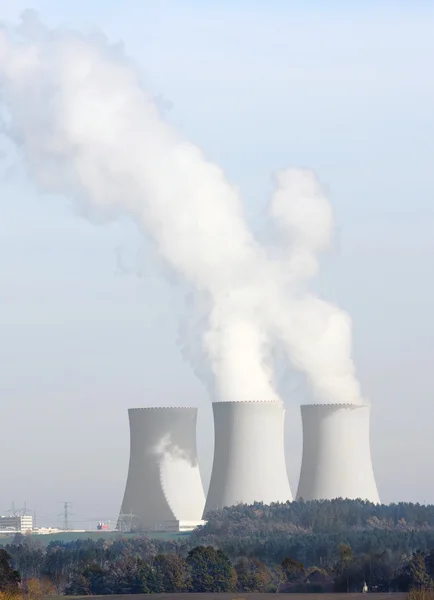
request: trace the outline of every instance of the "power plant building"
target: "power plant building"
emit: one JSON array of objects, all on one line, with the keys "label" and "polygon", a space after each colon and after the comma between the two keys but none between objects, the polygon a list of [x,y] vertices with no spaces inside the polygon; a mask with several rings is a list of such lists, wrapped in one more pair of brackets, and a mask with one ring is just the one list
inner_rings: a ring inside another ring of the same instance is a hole
[{"label": "power plant building", "polygon": [[130,458],[127,482],[118,523],[118,529],[132,531],[181,531],[190,530],[201,524],[205,498],[197,459],[196,434],[197,408],[149,408],[129,409],[130,439]]},{"label": "power plant building", "polygon": [[370,449],[370,406],[357,404],[314,404],[301,406],[303,434],[303,449],[301,471],[297,495],[297,499],[311,500],[334,499],[338,498],[366,500],[375,503],[380,502],[373,470]]},{"label": "power plant building", "polygon": [[213,467],[204,513],[204,519],[208,512],[240,503],[251,504],[258,502],[269,504],[275,502],[286,502],[292,499],[287,472],[284,448],[284,408],[282,402],[213,402],[215,439]]},{"label": "power plant building", "polygon": [[11,516],[0,516],[0,533],[31,533],[33,529],[33,517],[30,515],[13,515]]}]

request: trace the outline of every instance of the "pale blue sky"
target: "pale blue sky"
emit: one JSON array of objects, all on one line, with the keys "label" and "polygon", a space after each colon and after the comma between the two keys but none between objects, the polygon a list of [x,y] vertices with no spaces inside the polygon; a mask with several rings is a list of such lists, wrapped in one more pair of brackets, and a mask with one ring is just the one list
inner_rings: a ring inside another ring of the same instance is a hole
[{"label": "pale blue sky", "polygon": [[[123,0],[0,2],[0,14],[14,21],[25,7],[35,8],[49,25],[64,23],[84,29],[96,27],[114,41],[122,39],[127,52],[139,64],[151,89],[172,104],[167,117],[224,169],[243,192],[247,214],[253,226],[260,229],[274,170],[289,165],[313,167],[329,191],[339,223],[335,251],[325,259],[316,289],[351,313],[354,327],[354,355],[362,387],[372,403],[372,450],[382,500],[434,501],[432,477],[434,379],[432,375],[434,348],[433,218],[434,214],[434,82],[431,71],[434,52],[434,2],[425,2],[277,2],[208,2]],[[208,483],[212,457],[210,404],[206,391],[183,362],[176,341],[180,296],[160,276],[134,227],[127,222],[96,226],[83,219],[66,199],[40,196],[19,170],[7,171],[3,162],[0,192],[0,393],[3,419],[0,454],[11,459],[2,468],[0,511],[25,500],[44,518],[61,512],[61,501],[72,500],[77,518],[114,518],[120,505],[128,462],[127,407],[151,404],[195,404],[201,409],[199,443],[204,482]],[[303,386],[287,399],[287,450],[291,484],[295,494],[300,458],[299,403],[311,400]],[[139,262],[144,272],[142,279],[133,274]]]}]

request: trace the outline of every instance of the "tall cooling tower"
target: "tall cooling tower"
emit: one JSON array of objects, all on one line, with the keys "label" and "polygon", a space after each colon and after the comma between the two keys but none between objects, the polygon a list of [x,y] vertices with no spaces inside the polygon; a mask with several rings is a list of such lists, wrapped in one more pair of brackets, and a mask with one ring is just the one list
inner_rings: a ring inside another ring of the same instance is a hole
[{"label": "tall cooling tower", "polygon": [[297,495],[297,499],[309,500],[342,498],[367,500],[376,503],[380,502],[374,475],[371,458],[369,432],[370,406],[353,404],[305,405],[301,407],[303,431],[303,451],[300,477]]},{"label": "tall cooling tower", "polygon": [[127,529],[146,530],[165,529],[169,523],[176,521],[196,523],[201,522],[205,499],[197,458],[196,441],[197,408],[149,408],[129,409],[130,437],[130,460],[125,492],[121,510],[120,522],[130,519],[130,525]]},{"label": "tall cooling tower", "polygon": [[215,438],[213,469],[204,514],[205,515],[210,511],[240,503],[250,504],[261,501],[267,504],[274,502],[285,502],[292,499],[287,473],[284,449],[284,410],[282,402],[215,402],[213,406]]}]

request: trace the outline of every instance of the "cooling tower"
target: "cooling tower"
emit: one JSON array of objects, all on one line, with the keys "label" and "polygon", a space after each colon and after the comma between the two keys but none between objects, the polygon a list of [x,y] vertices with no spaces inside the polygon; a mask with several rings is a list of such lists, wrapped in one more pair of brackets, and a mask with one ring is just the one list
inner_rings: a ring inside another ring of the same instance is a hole
[{"label": "cooling tower", "polygon": [[215,402],[213,406],[215,438],[214,457],[210,485],[204,515],[210,511],[240,503],[251,504],[255,502],[263,502],[267,504],[274,502],[285,502],[292,499],[288,480],[284,450],[284,409],[281,402]]},{"label": "cooling tower", "polygon": [[173,523],[188,522],[195,525],[201,522],[205,500],[197,458],[196,441],[197,408],[140,408],[129,409],[130,439],[130,460],[126,487],[118,527],[143,531],[172,529],[177,527]]},{"label": "cooling tower", "polygon": [[366,500],[376,503],[380,502],[374,475],[371,458],[369,432],[370,406],[353,404],[305,405],[301,407],[303,431],[303,450],[301,471],[297,495],[297,499],[312,500],[341,498]]}]

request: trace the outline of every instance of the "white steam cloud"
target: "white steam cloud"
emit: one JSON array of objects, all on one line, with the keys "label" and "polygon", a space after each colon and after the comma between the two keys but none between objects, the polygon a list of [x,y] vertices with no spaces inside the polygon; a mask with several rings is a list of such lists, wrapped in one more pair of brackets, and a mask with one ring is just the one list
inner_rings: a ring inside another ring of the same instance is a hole
[{"label": "white steam cloud", "polygon": [[144,90],[138,73],[119,47],[110,46],[101,36],[85,36],[69,30],[53,30],[45,27],[32,15],[27,13],[15,31],[0,29],[0,99],[8,114],[4,132],[15,141],[39,189],[59,193],[104,211],[117,209],[129,214],[155,243],[163,260],[191,285],[201,306],[207,307],[205,320],[200,332],[200,355],[205,356],[213,374],[213,395],[220,401],[269,400],[277,399],[270,356],[274,342],[282,342],[293,365],[306,374],[318,402],[358,402],[362,400],[351,357],[351,323],[346,313],[308,293],[307,282],[318,270],[318,253],[327,249],[333,234],[333,212],[312,172],[293,168],[277,174],[275,192],[270,204],[270,214],[275,222],[279,251],[277,255],[257,242],[246,224],[238,191],[228,183],[220,167],[208,161],[197,147],[186,141],[165,123],[151,94]]}]

